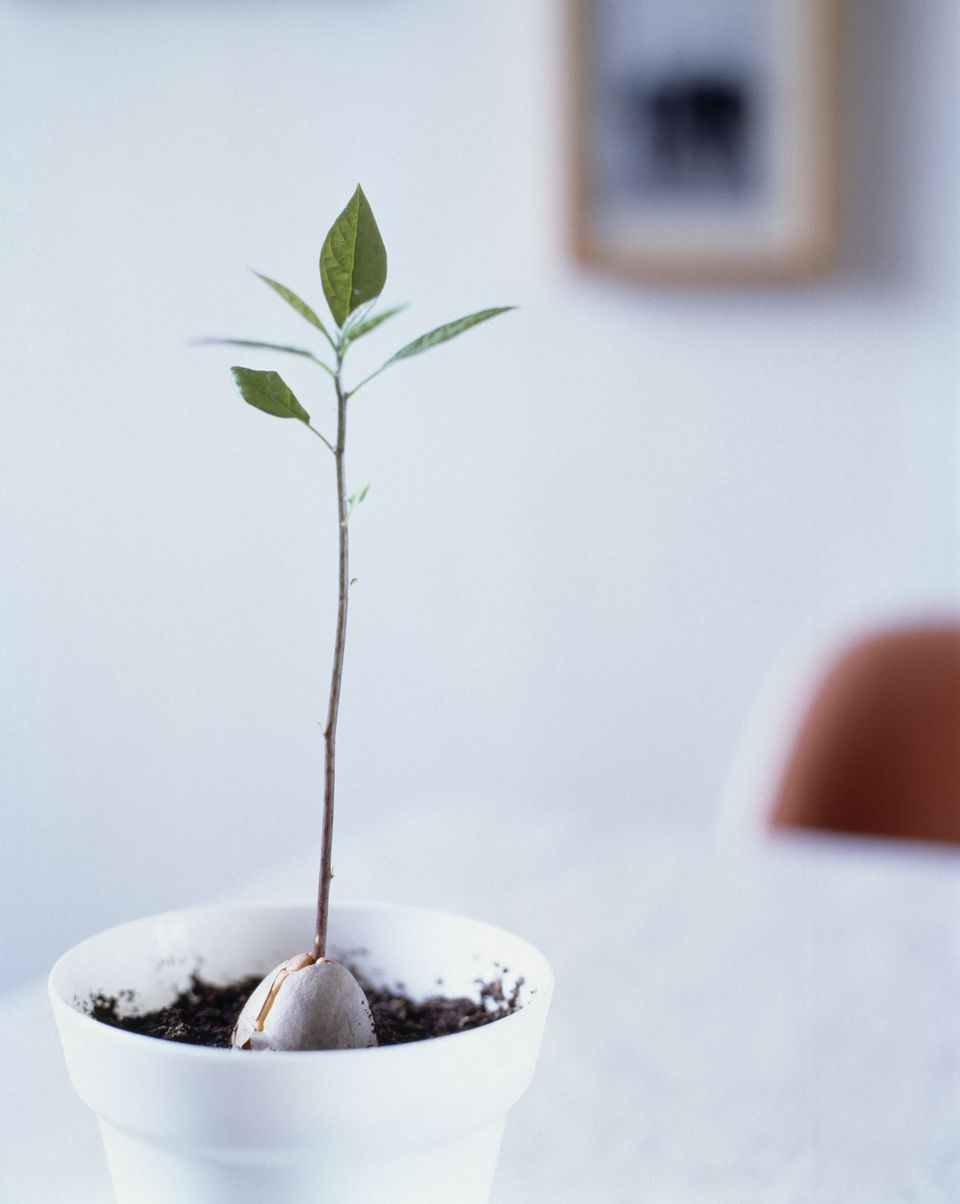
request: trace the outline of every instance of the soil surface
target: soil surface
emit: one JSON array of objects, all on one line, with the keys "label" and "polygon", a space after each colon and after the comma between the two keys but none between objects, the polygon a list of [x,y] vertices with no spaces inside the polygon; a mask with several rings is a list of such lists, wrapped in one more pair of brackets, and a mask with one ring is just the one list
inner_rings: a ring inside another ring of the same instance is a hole
[{"label": "soil surface", "polygon": [[229,1047],[232,1030],[246,1001],[261,980],[252,977],[224,986],[213,986],[195,975],[189,988],[179,994],[173,1002],[164,1008],[149,1012],[128,1014],[130,1006],[136,1002],[133,992],[123,992],[120,997],[99,995],[91,999],[89,1011],[93,1018],[126,1031],[194,1045]]},{"label": "soil surface", "polygon": [[[229,1047],[232,1030],[246,1001],[260,980],[254,976],[225,986],[215,986],[194,975],[190,987],[167,1006],[152,1012],[127,1014],[136,997],[129,991],[113,996],[98,995],[90,1000],[87,1009],[93,1018],[126,1031],[194,1045]],[[370,1004],[380,1045],[400,1044],[452,1034],[485,1025],[519,1009],[519,985],[507,996],[499,979],[481,986],[480,1002],[464,997],[449,998],[439,995],[417,1001],[408,996],[401,985],[375,987],[356,974]]]},{"label": "soil surface", "polygon": [[374,987],[357,975],[368,1000],[375,1024],[379,1045],[401,1044],[465,1031],[490,1023],[519,1009],[518,997],[520,983],[509,995],[505,995],[501,980],[481,985],[480,1002],[464,997],[449,998],[439,995],[416,1002],[404,993],[402,988]]}]

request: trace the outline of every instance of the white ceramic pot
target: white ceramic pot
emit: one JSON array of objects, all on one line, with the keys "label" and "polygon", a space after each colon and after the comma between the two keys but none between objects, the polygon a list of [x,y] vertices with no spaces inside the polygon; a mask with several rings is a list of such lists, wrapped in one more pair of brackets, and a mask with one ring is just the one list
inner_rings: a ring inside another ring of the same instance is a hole
[{"label": "white ceramic pot", "polygon": [[479,1204],[489,1196],[506,1115],[531,1081],[552,991],[551,967],[534,947],[504,930],[469,919],[406,907],[365,905],[331,908],[330,953],[339,960],[352,961],[374,982],[402,985],[414,998],[436,993],[476,995],[477,983],[503,973],[506,987],[523,977],[520,1011],[475,1030],[411,1044],[369,1049],[304,1052],[249,1052],[188,1046],[122,1031],[92,1019],[82,1008],[92,995],[136,990],[141,1008],[151,1009],[169,1003],[197,971],[208,981],[224,983],[267,971],[311,942],[313,909],[305,906],[229,905],[167,913],[112,928],[72,948],[53,967],[48,985],[70,1075],[78,1094],[98,1115],[118,1201],[124,1204],[261,1204],[268,1200],[333,1204]]}]

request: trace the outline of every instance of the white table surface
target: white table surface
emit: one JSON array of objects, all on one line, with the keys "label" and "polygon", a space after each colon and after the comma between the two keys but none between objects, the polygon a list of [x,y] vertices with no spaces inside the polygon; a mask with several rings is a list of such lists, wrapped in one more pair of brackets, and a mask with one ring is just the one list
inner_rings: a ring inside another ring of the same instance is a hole
[{"label": "white table surface", "polygon": [[[704,835],[599,834],[505,812],[493,840],[455,822],[437,838],[435,815],[403,826],[372,861],[342,841],[337,878],[352,877],[355,898],[376,897],[385,883],[392,898],[467,912],[513,927],[545,949],[556,968],[557,990],[535,1083],[510,1117],[493,1199],[496,1204],[943,1204],[960,1198],[960,852],[858,840],[790,838],[771,846],[736,850],[718,847]],[[22,1204],[104,1202],[111,1196],[94,1117],[74,1098],[64,1070],[42,983],[34,982],[0,999],[0,1199]],[[240,893],[259,898],[313,875],[307,861],[295,874],[270,870]],[[429,868],[414,874],[426,847],[434,850]],[[478,847],[491,856],[477,865]]]}]

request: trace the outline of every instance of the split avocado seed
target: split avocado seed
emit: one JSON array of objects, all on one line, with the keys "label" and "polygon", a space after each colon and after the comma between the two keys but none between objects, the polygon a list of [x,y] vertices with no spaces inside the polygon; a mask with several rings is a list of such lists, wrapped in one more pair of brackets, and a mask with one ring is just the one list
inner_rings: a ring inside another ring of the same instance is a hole
[{"label": "split avocado seed", "polygon": [[265,977],[247,1000],[231,1036],[231,1046],[238,1049],[263,1050],[329,1050],[373,1047],[378,1044],[372,1015],[364,992],[350,971],[339,962],[326,958],[316,959],[310,954],[301,954],[284,961]]}]

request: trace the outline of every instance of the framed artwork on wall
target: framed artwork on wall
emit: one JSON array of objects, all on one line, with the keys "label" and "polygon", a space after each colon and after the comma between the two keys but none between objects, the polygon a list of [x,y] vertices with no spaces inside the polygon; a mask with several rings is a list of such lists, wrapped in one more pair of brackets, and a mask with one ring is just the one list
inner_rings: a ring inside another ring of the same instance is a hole
[{"label": "framed artwork on wall", "polygon": [[577,257],[590,266],[640,280],[729,281],[800,278],[828,269],[835,260],[839,236],[839,186],[838,173],[839,0],[571,0],[574,59],[574,244]]}]

